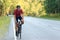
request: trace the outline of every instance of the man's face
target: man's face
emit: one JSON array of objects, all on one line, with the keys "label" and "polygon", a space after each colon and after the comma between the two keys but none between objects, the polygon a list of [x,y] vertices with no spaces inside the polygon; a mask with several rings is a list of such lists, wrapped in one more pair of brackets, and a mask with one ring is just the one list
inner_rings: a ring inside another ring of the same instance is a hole
[{"label": "man's face", "polygon": [[19,10],[20,10],[20,7],[16,8]]}]

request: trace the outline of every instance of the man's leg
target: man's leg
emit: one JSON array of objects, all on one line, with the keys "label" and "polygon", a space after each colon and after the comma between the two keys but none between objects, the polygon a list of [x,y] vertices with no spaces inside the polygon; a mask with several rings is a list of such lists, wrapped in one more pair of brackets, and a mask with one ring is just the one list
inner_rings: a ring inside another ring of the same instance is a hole
[{"label": "man's leg", "polygon": [[21,20],[21,24],[25,23],[24,22],[22,17],[20,15],[19,20]]},{"label": "man's leg", "polygon": [[16,35],[18,38],[18,17],[16,17]]},{"label": "man's leg", "polygon": [[22,24],[24,24],[24,19],[21,19]]},{"label": "man's leg", "polygon": [[16,31],[18,31],[18,17],[16,17]]}]

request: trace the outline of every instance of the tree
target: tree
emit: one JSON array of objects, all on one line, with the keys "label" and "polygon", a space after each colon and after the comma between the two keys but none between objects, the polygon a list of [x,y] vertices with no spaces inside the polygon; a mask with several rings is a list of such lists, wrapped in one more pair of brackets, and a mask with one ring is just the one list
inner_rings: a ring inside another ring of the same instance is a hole
[{"label": "tree", "polygon": [[53,13],[55,14],[60,13],[60,0],[46,0],[45,2],[45,6],[46,12],[50,14]]}]

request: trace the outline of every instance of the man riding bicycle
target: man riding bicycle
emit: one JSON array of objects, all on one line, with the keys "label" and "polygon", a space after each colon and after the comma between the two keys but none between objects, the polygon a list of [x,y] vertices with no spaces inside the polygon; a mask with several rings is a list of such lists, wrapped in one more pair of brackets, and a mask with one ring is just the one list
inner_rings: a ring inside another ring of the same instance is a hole
[{"label": "man riding bicycle", "polygon": [[24,24],[24,20],[23,11],[20,6],[21,5],[17,5],[16,9],[14,11],[14,15],[16,27],[16,32],[18,27],[17,24],[18,26],[18,20],[22,21],[21,22],[21,25]]}]

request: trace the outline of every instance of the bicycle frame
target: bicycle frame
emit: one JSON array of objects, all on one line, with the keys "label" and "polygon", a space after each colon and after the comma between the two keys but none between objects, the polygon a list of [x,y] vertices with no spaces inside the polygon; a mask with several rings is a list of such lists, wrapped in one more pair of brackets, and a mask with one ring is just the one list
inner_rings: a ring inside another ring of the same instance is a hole
[{"label": "bicycle frame", "polygon": [[21,38],[21,30],[22,28],[21,21],[18,20],[18,31],[16,31],[17,38],[18,36],[19,38],[19,33],[20,35],[20,40]]}]

